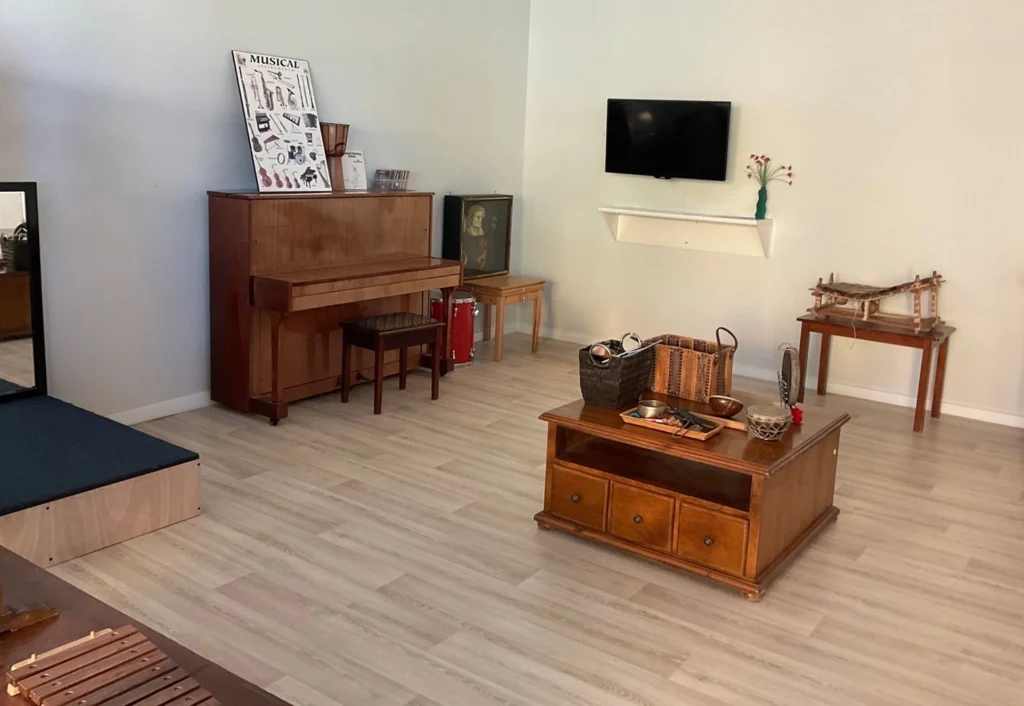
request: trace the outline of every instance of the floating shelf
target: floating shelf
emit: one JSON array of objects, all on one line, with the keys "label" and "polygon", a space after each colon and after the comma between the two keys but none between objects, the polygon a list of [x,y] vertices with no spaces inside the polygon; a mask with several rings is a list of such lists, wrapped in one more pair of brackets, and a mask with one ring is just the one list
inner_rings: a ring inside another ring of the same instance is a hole
[{"label": "floating shelf", "polygon": [[758,220],[751,218],[720,216],[607,207],[597,209],[602,213],[613,236],[617,242],[706,251],[763,258],[771,256],[773,225],[772,219]]}]

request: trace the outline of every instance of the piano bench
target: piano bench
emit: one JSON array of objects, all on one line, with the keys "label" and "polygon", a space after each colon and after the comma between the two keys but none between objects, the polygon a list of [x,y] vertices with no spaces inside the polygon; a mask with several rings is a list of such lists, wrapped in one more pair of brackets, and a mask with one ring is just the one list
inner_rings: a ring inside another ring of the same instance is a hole
[{"label": "piano bench", "polygon": [[401,349],[399,388],[405,390],[408,366],[406,349],[410,346],[430,345],[433,364],[431,376],[432,390],[431,400],[437,400],[439,396],[440,360],[444,345],[444,323],[422,315],[405,312],[368,317],[342,323],[343,335],[341,385],[341,403],[348,403],[351,381],[351,346],[374,351],[374,414],[381,415],[384,371],[384,355],[387,351]]}]

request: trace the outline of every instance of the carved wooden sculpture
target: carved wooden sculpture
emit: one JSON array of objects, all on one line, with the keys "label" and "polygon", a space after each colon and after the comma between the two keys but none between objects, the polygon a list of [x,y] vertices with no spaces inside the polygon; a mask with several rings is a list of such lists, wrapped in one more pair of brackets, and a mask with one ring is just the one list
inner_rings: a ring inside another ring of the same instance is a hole
[{"label": "carved wooden sculpture", "polygon": [[[929,331],[943,323],[938,314],[938,289],[946,281],[934,270],[931,276],[922,279],[919,274],[913,281],[886,287],[835,281],[834,272],[826,283],[820,278],[815,286],[810,290],[815,298],[815,304],[808,311],[824,317],[845,318],[852,323],[857,319],[905,327],[916,332]],[[913,314],[884,313],[880,311],[880,300],[902,294],[913,294]],[[923,316],[922,296],[927,293],[929,297],[929,316]]]}]

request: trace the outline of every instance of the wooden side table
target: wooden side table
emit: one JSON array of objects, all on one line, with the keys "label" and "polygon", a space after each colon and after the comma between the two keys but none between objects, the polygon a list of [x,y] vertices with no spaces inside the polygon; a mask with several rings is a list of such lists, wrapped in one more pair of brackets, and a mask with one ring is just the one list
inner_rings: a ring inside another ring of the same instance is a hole
[{"label": "wooden side table", "polygon": [[0,265],[0,340],[32,336],[31,306],[30,289],[31,277],[28,271],[6,271]]},{"label": "wooden side table", "polygon": [[938,352],[931,415],[934,419],[940,417],[945,374],[950,336],[957,329],[947,325],[939,325],[928,331],[917,332],[888,324],[860,321],[851,322],[843,319],[823,318],[813,314],[806,314],[797,319],[801,324],[800,353],[801,375],[798,401],[804,401],[810,333],[821,334],[821,345],[817,391],[819,395],[826,395],[831,342],[832,335],[922,349],[922,357],[914,422],[914,432],[923,432],[933,348],[938,346]]},{"label": "wooden side table", "polygon": [[502,275],[466,281],[463,288],[474,293],[478,302],[484,306],[484,341],[491,339],[491,305],[496,307],[494,358],[500,363],[503,355],[504,308],[510,304],[533,302],[532,352],[537,352],[541,323],[543,295],[545,280],[522,276]]}]

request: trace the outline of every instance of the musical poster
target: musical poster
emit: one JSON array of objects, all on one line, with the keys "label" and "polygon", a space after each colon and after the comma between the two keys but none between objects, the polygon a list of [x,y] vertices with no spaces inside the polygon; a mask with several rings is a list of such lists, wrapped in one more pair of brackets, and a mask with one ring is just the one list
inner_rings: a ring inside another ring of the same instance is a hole
[{"label": "musical poster", "polygon": [[332,188],[327,166],[309,65],[307,61],[233,50],[233,62],[239,87],[259,193],[302,192],[330,192]]}]

